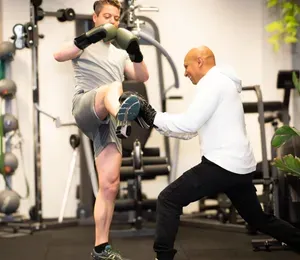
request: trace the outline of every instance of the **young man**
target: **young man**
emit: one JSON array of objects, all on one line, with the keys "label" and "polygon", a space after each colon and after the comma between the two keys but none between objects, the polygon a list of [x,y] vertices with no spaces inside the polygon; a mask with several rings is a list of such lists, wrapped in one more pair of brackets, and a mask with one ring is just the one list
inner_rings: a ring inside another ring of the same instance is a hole
[{"label": "young man", "polygon": [[201,138],[201,143],[203,155],[202,162],[187,171],[159,194],[157,204],[157,223],[154,247],[158,260],[172,260],[175,254],[174,243],[178,229],[183,207],[206,196],[210,196],[219,193],[225,193],[246,222],[260,231],[271,236],[298,251],[300,250],[300,230],[274,216],[264,213],[258,200],[255,187],[252,180],[253,174],[256,168],[256,162],[247,136],[242,102],[239,94],[242,88],[240,80],[236,77],[234,72],[217,67],[215,63],[215,57],[212,51],[206,46],[190,49],[184,60],[185,74],[197,88],[197,92],[193,101],[185,113],[177,114],[172,114],[156,112],[147,102],[140,97],[142,110],[140,114],[149,125],[153,126],[161,133],[168,136],[185,139],[190,139],[198,134]]},{"label": "young man", "polygon": [[[135,120],[139,107],[134,104],[135,99],[126,99],[120,107],[119,99],[123,92],[122,85],[125,74],[128,79],[144,82],[148,80],[148,71],[138,44],[137,40],[131,32],[123,29],[118,29],[119,23],[121,6],[118,0],[99,0],[94,3],[94,9],[93,20],[95,24],[95,28],[75,38],[73,42],[64,47],[54,54],[54,58],[60,62],[71,60],[74,68],[76,85],[72,111],[77,124],[81,131],[93,141],[95,159],[99,182],[99,189],[94,208],[95,232],[95,247],[91,254],[93,259],[109,259],[122,260],[121,256],[112,250],[108,243],[110,226],[114,210],[115,198],[118,192],[120,168],[122,157],[122,151],[120,135],[125,138],[127,134],[116,130],[118,121]],[[125,50],[117,48],[110,43],[114,39],[118,41],[119,46],[123,46]]]}]

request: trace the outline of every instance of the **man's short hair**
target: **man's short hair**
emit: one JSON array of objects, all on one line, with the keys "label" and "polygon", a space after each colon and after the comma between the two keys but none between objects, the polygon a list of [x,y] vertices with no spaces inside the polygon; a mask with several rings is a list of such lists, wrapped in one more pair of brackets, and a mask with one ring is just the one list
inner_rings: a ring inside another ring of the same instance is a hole
[{"label": "man's short hair", "polygon": [[96,15],[98,16],[102,9],[104,5],[111,5],[117,7],[120,11],[121,9],[121,5],[119,1],[117,0],[98,0],[94,2],[93,8]]}]

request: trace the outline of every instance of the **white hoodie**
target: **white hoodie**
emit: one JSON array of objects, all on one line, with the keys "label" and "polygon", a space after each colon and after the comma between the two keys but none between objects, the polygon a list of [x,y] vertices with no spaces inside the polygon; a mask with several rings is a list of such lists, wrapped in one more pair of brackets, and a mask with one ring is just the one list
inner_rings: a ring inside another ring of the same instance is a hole
[{"label": "white hoodie", "polygon": [[194,99],[188,108],[186,112],[179,114],[171,114],[158,112],[155,118],[154,123],[160,133],[172,137],[183,139],[190,139],[198,134],[200,136],[202,152],[203,156],[226,170],[239,174],[246,174],[255,171],[256,167],[256,163],[250,143],[247,137],[242,101],[239,94],[242,89],[241,81],[232,70],[214,66],[196,85],[197,91]]}]

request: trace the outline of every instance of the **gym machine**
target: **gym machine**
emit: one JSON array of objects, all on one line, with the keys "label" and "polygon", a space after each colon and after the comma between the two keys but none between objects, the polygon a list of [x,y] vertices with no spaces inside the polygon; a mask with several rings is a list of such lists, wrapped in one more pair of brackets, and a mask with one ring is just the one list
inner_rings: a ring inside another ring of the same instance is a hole
[{"label": "gym machine", "polygon": [[[161,100],[161,107],[163,112],[167,111],[167,100],[181,100],[183,96],[167,96],[169,91],[174,88],[179,89],[179,79],[176,67],[172,59],[168,53],[163,47],[160,43],[160,37],[159,30],[155,22],[151,19],[149,17],[136,15],[136,10],[143,12],[157,12],[160,10],[156,7],[150,6],[137,5],[135,0],[127,0],[123,1],[122,14],[120,20],[120,27],[123,27],[133,32],[140,40],[140,45],[150,46],[154,46],[156,49],[156,54],[158,70],[159,85],[159,89]],[[175,152],[171,159],[170,145],[170,141],[168,137],[164,136],[164,146],[166,157],[170,159],[171,169],[171,173],[169,176],[169,182],[175,181],[176,177],[177,168],[179,145],[179,140],[177,139],[174,140],[174,148]],[[162,55],[166,58],[172,70],[174,77],[174,84],[166,88],[164,81]]]},{"label": "gym machine", "polygon": [[[161,105],[162,111],[167,111],[167,100],[177,100],[183,98],[179,96],[171,96],[167,97],[167,93],[174,87],[179,89],[179,80],[175,64],[165,49],[160,45],[160,39],[159,30],[154,21],[147,17],[143,16],[138,16],[135,14],[135,10],[144,11],[160,11],[154,7],[146,7],[134,4],[137,1],[124,1],[123,11],[121,18],[121,23],[126,28],[134,33],[140,40],[140,45],[152,46],[156,47],[158,70],[160,95],[162,100]],[[175,147],[175,153],[171,161],[169,137],[163,137],[164,139],[165,157],[161,157],[158,149],[157,153],[151,154],[154,151],[153,148],[146,148],[145,145],[150,135],[150,132],[143,134],[138,126],[133,125],[132,137],[134,137],[142,143],[142,149],[144,156],[144,164],[149,163],[149,166],[145,165],[143,171],[145,172],[140,180],[154,179],[163,173],[163,175],[167,175],[170,183],[176,179],[177,162],[178,160],[179,140],[175,140],[174,149]],[[175,83],[171,86],[165,89],[162,61],[162,55],[166,58],[170,65],[173,72]],[[124,163],[126,159],[126,151],[131,153],[134,140],[129,139],[123,142],[124,156],[121,171],[121,178],[128,183],[127,190],[131,187],[132,178],[128,178],[123,172],[125,168]],[[123,86],[125,91],[129,90],[138,92],[147,98],[147,93],[145,87],[141,84],[126,81]],[[129,210],[129,216],[133,216],[135,231],[143,230],[137,221],[142,214],[136,208],[133,212]],[[120,200],[116,202],[116,212],[123,211],[127,211],[126,205],[131,205],[125,200]],[[147,205],[149,210],[155,211],[156,207],[156,199],[151,200],[147,199],[143,199],[143,205]],[[170,167],[169,171],[166,167]],[[170,163],[170,166],[165,163]],[[130,217],[128,222],[131,222]],[[151,235],[151,230],[148,234]],[[130,207],[132,211],[134,208]]]}]

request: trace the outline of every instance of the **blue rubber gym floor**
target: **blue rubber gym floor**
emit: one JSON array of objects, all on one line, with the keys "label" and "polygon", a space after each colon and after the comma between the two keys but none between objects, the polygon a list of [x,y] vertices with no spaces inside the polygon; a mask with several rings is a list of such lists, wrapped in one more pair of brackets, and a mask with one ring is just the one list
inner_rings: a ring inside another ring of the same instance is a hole
[{"label": "blue rubber gym floor", "polygon": [[[44,230],[30,235],[8,238],[0,238],[0,260],[81,260],[90,259],[89,255],[93,244],[94,230],[92,226],[78,226],[55,230]],[[243,233],[238,233],[216,230],[191,227],[180,227],[176,247],[178,252],[175,259],[180,260],[231,260],[235,259],[246,260],[278,260],[287,259],[292,260],[300,259],[300,256],[292,251],[282,250],[267,252],[266,251],[254,252],[251,246],[251,240],[253,237]],[[113,246],[125,257],[132,260],[154,260],[155,256],[152,249],[153,239],[150,237],[136,237],[134,238],[115,238],[111,241]]]}]

